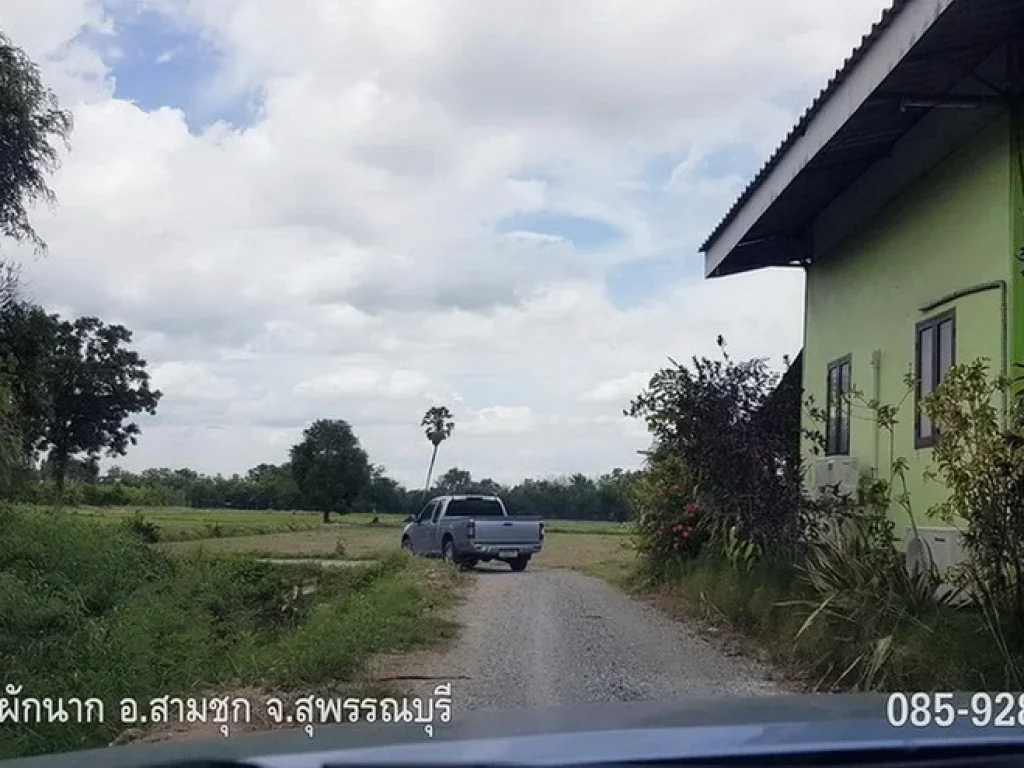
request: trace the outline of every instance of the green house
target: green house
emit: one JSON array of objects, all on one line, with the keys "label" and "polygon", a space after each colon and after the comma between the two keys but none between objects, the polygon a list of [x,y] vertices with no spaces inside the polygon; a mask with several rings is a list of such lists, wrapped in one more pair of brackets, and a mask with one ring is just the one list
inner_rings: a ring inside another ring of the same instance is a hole
[{"label": "green house", "polygon": [[[935,388],[951,365],[987,357],[994,373],[1007,372],[1024,359],[1024,215],[1021,176],[1024,165],[1024,3],[1019,0],[898,0],[869,32],[701,247],[708,279],[778,266],[805,270],[805,339],[800,360],[804,392],[827,410],[826,425],[805,416],[805,426],[825,434],[826,455],[812,455],[810,441],[804,440],[811,489],[833,483],[853,487],[862,473],[888,478],[894,457],[905,457],[916,518],[938,564],[960,559],[958,537],[923,514],[946,493],[941,485],[922,476],[931,459],[932,426],[916,407],[919,397]],[[883,403],[904,404],[892,437],[881,429],[870,408],[841,405],[851,388]],[[910,523],[904,512],[891,512],[905,534]],[[917,388],[906,387],[911,372]]]}]

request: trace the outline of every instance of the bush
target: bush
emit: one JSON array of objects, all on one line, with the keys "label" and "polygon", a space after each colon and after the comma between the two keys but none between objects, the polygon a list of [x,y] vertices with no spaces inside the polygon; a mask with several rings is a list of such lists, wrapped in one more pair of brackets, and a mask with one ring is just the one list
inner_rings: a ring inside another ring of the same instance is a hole
[{"label": "bush", "polygon": [[124,521],[123,524],[130,533],[147,543],[157,543],[160,539],[160,531],[157,525],[145,519],[138,510],[132,517]]},{"label": "bush", "polygon": [[1013,385],[1003,377],[990,378],[985,360],[952,368],[939,388],[923,401],[923,408],[933,423],[940,427],[933,450],[934,468],[929,475],[939,478],[949,490],[948,498],[928,512],[949,524],[962,523],[965,527],[962,534],[969,561],[963,572],[973,593],[989,595],[997,611],[1011,613],[1019,629],[1024,629],[1024,412],[1019,401],[1007,399],[1006,425],[1001,418],[999,400]]},{"label": "bush", "polygon": [[736,363],[726,354],[724,341],[720,337],[721,360],[693,359],[691,368],[676,363],[654,375],[647,389],[632,402],[625,415],[644,418],[656,442],[650,457],[653,467],[671,457],[685,467],[690,487],[684,487],[686,494],[699,488],[699,502],[728,529],[735,527],[736,534],[755,543],[759,549],[782,559],[796,559],[806,531],[805,506],[801,504],[800,437],[800,389],[794,373],[783,379],[759,359]]},{"label": "bush", "polygon": [[652,465],[650,470],[637,486],[636,497],[638,516],[636,527],[636,551],[653,563],[677,557],[691,557],[697,555],[706,537],[703,522],[693,483],[681,459],[677,457],[666,457]]}]

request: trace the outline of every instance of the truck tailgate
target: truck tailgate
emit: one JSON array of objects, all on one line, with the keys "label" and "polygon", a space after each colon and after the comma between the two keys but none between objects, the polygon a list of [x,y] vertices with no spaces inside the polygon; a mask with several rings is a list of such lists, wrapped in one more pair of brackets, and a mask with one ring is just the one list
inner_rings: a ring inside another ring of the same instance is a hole
[{"label": "truck tailgate", "polygon": [[476,534],[475,539],[478,543],[487,545],[516,544],[537,544],[541,538],[541,520],[516,520],[512,517],[502,519],[479,519],[475,520]]}]

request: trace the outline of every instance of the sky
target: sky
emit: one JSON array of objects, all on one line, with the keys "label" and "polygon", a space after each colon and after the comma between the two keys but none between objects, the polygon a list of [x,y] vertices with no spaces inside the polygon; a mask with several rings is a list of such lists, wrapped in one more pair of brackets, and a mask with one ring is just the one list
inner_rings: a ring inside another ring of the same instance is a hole
[{"label": "sky", "polygon": [[133,470],[162,465],[230,475],[262,462],[280,462],[314,418],[347,419],[372,459],[404,484],[422,483],[431,448],[418,424],[427,407],[444,403],[454,414],[457,429],[439,452],[438,469],[456,466],[503,482],[580,472],[591,475],[638,466],[650,440],[643,424],[622,412],[667,360],[715,354],[720,333],[736,358],[769,357],[777,367],[801,347],[803,275],[797,270],[771,270],[706,281],[699,245],[881,12],[887,0],[357,0],[46,0],[48,14],[38,14],[38,0],[3,0],[0,29],[40,64],[44,78],[76,120],[70,148],[51,182],[59,204],[34,211],[31,220],[50,248],[40,257],[3,243],[4,254],[21,260],[27,297],[65,316],[92,315],[129,326],[163,397],[156,416],[142,416],[140,443],[116,463]]}]

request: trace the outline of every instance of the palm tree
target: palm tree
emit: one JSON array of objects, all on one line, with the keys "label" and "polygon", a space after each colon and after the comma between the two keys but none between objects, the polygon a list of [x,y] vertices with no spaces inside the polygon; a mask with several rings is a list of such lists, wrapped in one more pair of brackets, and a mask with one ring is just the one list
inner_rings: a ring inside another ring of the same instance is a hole
[{"label": "palm tree", "polygon": [[446,406],[432,406],[425,414],[420,425],[425,428],[426,437],[431,443],[433,447],[424,493],[428,491],[439,445],[452,434],[455,426],[451,412]]}]

